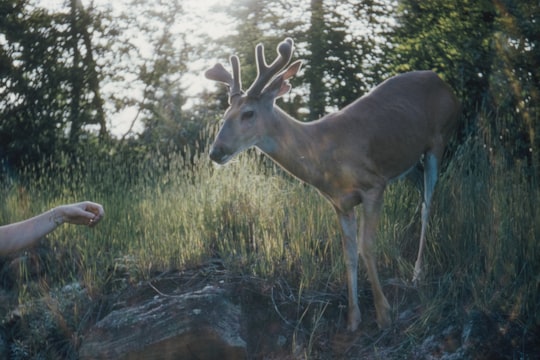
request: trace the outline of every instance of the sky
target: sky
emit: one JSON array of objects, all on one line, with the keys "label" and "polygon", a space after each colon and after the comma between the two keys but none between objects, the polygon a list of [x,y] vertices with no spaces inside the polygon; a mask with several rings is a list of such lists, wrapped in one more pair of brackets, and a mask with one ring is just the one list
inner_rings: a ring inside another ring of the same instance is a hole
[{"label": "sky", "polygon": [[[233,25],[218,8],[225,6],[234,0],[180,0],[185,12],[181,19],[190,19],[191,21],[177,25],[182,33],[197,33],[210,36],[215,39],[222,36],[228,31],[232,31]],[[133,107],[125,109],[117,113],[112,112],[113,104],[105,104],[108,115],[108,128],[113,135],[120,137],[126,133],[137,116],[137,109]],[[194,95],[205,89],[215,87],[213,83],[203,78],[202,73],[205,68],[213,65],[214,60],[205,59],[204,61],[195,61],[191,64],[194,74],[182,79],[188,95]],[[130,11],[131,7],[127,6],[132,0],[78,0],[86,8],[93,4],[99,10],[111,10],[113,16],[122,12]],[[66,0],[34,0],[33,3],[40,7],[44,7],[52,10],[65,9]],[[104,85],[102,91],[105,98],[108,91],[130,91],[142,93],[142,89],[133,88],[128,84],[117,84],[117,87],[110,85]],[[142,124],[136,120],[132,131],[136,133],[142,131]],[[142,51],[146,51],[144,42],[141,38],[141,42],[135,42]],[[156,2],[160,0],[147,0],[147,3]]]}]

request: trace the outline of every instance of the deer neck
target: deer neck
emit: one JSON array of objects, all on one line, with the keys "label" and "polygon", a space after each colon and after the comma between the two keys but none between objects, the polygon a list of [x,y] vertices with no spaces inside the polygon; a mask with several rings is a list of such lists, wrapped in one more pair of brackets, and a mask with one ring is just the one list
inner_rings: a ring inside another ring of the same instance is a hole
[{"label": "deer neck", "polygon": [[317,138],[317,134],[314,130],[314,123],[303,123],[290,116],[277,106],[274,106],[271,116],[268,122],[269,127],[267,133],[256,146],[279,165],[291,174],[301,180],[312,184],[317,182],[317,174],[319,174],[321,169],[317,165],[321,149],[320,144]]}]

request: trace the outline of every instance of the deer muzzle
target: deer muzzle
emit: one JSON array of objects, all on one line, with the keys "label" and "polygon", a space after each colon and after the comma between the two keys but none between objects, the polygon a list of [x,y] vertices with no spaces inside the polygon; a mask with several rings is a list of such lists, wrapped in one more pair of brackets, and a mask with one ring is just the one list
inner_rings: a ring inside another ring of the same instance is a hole
[{"label": "deer muzzle", "polygon": [[226,150],[223,146],[220,146],[214,143],[211,147],[209,155],[210,159],[216,163],[221,165],[226,163],[231,157],[231,153]]}]

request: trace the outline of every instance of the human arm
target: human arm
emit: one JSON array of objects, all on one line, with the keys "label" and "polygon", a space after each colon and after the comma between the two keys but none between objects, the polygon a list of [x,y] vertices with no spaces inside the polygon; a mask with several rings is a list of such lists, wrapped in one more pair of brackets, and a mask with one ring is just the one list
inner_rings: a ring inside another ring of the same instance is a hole
[{"label": "human arm", "polygon": [[26,220],[4,226],[0,226],[0,254],[4,255],[19,250],[32,244],[39,239],[48,234],[64,223],[68,223],[72,224],[94,226],[99,222],[104,215],[103,207],[99,204],[87,201],[78,203],[59,206],[41,214]]}]

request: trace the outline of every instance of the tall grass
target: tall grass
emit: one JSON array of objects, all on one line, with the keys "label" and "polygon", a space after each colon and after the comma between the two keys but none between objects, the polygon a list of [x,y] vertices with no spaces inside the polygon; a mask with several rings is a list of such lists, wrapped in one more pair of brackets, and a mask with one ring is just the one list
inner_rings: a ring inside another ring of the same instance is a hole
[{"label": "tall grass", "polygon": [[[98,290],[108,280],[111,271],[118,267],[128,270],[134,281],[147,278],[156,271],[193,266],[212,258],[221,258],[230,269],[240,274],[267,277],[287,273],[296,279],[299,273],[307,279],[317,280],[321,262],[340,264],[341,259],[337,225],[331,210],[314,190],[284,176],[275,169],[260,169],[260,157],[254,152],[242,154],[228,166],[216,167],[203,152],[188,162],[180,155],[168,156],[155,154],[135,164],[107,156],[72,165],[67,169],[60,166],[48,164],[44,168],[27,170],[45,175],[39,177],[25,176],[29,180],[25,184],[13,183],[4,185],[2,197],[7,200],[3,203],[0,221],[6,223],[26,218],[59,204],[87,200],[103,203],[107,216],[97,227],[90,229],[66,225],[48,236],[48,241],[57,249],[68,249],[73,258],[67,262],[74,265],[67,273],[65,268],[58,269],[58,280],[72,281],[83,276],[86,286]],[[336,259],[329,259],[327,254],[335,255]]]},{"label": "tall grass", "polygon": [[[96,294],[110,287],[111,274],[119,270],[127,272],[133,282],[148,278],[156,271],[193,266],[219,257],[234,274],[268,278],[285,277],[300,289],[321,289],[332,283],[345,284],[338,224],[332,209],[315,191],[276,170],[260,167],[260,157],[254,152],[244,153],[226,167],[215,167],[207,158],[205,150],[186,161],[182,156],[145,155],[135,164],[118,155],[102,154],[71,166],[51,165],[41,169],[28,169],[44,175],[23,184],[10,180],[1,185],[0,223],[19,220],[59,204],[87,199],[103,203],[107,216],[94,230],[66,225],[49,236],[50,243],[57,249],[68,249],[63,262],[50,266],[51,279],[60,282],[80,281]],[[499,148],[490,147],[484,135],[492,131],[478,131],[461,144],[447,165],[436,188],[425,257],[425,283],[419,291],[427,310],[421,322],[443,317],[448,308],[477,307],[505,312],[510,317],[532,323],[540,323],[540,241],[540,219],[536,206],[540,199],[538,184],[520,161],[508,164]],[[388,187],[377,240],[379,267],[383,276],[410,279],[418,245],[420,196],[417,190],[404,181]],[[361,279],[365,278],[362,266]]]},{"label": "tall grass", "polygon": [[539,251],[540,217],[535,205],[540,199],[537,181],[523,161],[517,160],[512,164],[507,164],[501,149],[491,148],[478,138],[470,138],[450,164],[438,195],[435,224],[432,228],[433,238],[438,240],[431,250],[434,275],[452,273],[448,286],[453,297],[471,296],[475,305],[485,309],[502,309],[513,317],[522,317],[533,323],[540,321],[539,279],[536,274],[540,271]]}]

